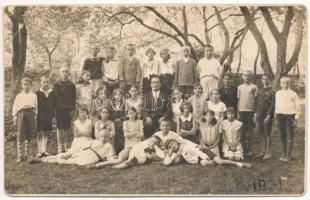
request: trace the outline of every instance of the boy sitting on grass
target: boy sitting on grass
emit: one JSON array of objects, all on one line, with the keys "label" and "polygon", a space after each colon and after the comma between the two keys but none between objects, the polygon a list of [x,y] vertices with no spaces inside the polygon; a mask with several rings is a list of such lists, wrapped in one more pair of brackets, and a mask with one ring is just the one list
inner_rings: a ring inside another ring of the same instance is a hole
[{"label": "boy sitting on grass", "polygon": [[161,141],[161,140],[158,136],[154,135],[152,137],[134,146],[130,152],[129,157],[127,160],[120,164],[112,167],[113,168],[123,169],[135,164],[143,164],[147,162],[145,161],[160,161],[164,159],[165,155],[163,151],[158,147]]}]

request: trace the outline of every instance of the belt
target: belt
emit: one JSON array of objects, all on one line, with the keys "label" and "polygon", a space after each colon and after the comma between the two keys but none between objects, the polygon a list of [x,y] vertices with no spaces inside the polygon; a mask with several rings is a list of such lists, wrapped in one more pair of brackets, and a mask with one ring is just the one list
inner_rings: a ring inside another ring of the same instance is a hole
[{"label": "belt", "polygon": [[96,153],[94,154],[98,157],[99,161],[103,161],[106,160],[102,158],[95,150],[90,147],[92,146],[85,148],[83,149],[85,150],[89,149],[90,150],[94,153]]},{"label": "belt", "polygon": [[30,108],[23,108],[18,111],[19,112],[33,112],[36,110],[32,107]]},{"label": "belt", "polygon": [[211,77],[217,79],[219,78],[217,77],[215,78],[214,76],[210,75],[206,75],[201,77],[199,78],[201,79],[207,77]]}]

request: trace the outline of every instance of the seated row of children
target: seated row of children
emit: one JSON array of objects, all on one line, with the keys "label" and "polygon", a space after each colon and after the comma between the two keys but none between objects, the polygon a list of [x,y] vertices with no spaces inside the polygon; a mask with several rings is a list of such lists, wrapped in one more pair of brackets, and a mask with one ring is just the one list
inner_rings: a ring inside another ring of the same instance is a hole
[{"label": "seated row of children", "polygon": [[[69,164],[86,165],[91,168],[97,168],[111,165],[115,168],[126,168],[133,164],[143,164],[149,161],[154,161],[169,165],[178,163],[183,159],[188,163],[199,163],[203,165],[219,164],[230,165],[249,168],[251,165],[247,163],[243,163],[227,160],[222,160],[219,155],[216,142],[211,146],[207,145],[211,139],[206,137],[213,137],[213,140],[218,141],[219,131],[219,124],[214,117],[214,112],[210,110],[207,111],[205,116],[202,121],[203,128],[200,130],[202,131],[206,128],[214,128],[214,131],[210,131],[215,135],[209,136],[203,131],[200,144],[193,143],[192,141],[185,139],[178,134],[170,130],[170,120],[163,118],[160,122],[160,131],[156,132],[152,137],[143,141],[143,125],[137,117],[137,112],[135,108],[130,108],[128,115],[128,120],[123,123],[123,127],[125,139],[125,147],[116,157],[113,145],[114,141],[115,132],[113,124],[108,118],[108,112],[104,108],[102,111],[101,120],[95,123],[95,129],[96,139],[92,141],[91,134],[91,122],[87,117],[88,110],[82,107],[79,111],[79,118],[74,123],[75,136],[70,149],[66,152],[53,156],[49,156],[38,159],[31,160],[32,163],[37,161],[50,163]],[[185,103],[184,107],[190,107],[190,104]],[[237,149],[233,145],[230,150]],[[107,124],[103,128],[102,124]],[[228,115],[233,117],[233,109],[232,115]]]}]

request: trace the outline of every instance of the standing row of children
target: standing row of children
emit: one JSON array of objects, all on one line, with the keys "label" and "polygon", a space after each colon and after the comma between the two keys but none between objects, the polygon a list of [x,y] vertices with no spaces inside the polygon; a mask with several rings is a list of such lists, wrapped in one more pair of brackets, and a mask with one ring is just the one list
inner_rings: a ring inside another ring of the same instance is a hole
[{"label": "standing row of children", "polygon": [[[192,85],[181,85],[179,75],[185,71],[177,67],[173,68],[171,76],[162,76],[163,90],[168,93],[174,88],[175,101],[172,105],[175,115],[175,119],[177,126],[176,131],[180,136],[197,143],[196,130],[200,130],[199,141],[204,148],[214,149],[215,154],[219,154],[217,146],[222,138],[223,142],[222,149],[224,156],[233,159],[243,159],[243,154],[248,157],[252,156],[251,141],[253,126],[256,120],[264,139],[264,146],[261,156],[265,159],[271,158],[270,145],[270,138],[274,109],[277,116],[283,149],[282,161],[289,161],[291,157],[297,114],[297,94],[290,89],[290,80],[287,76],[281,78],[281,89],[275,95],[270,85],[271,79],[269,75],[265,74],[262,79],[263,87],[259,90],[251,82],[251,71],[247,70],[243,73],[243,84],[235,88],[231,84],[231,75],[226,74],[223,79],[223,88],[217,90],[215,84],[219,78],[218,70],[211,70],[212,75],[209,75],[205,67],[198,63],[197,70],[190,67],[183,67],[187,70],[192,71]],[[105,93],[110,89],[109,85],[100,83],[95,96],[93,96],[93,87],[90,83],[92,73],[86,70],[82,71],[81,80],[76,87],[69,79],[69,71],[68,67],[61,67],[61,79],[54,84],[53,91],[49,87],[49,77],[41,77],[42,88],[34,94],[30,91],[31,85],[31,79],[25,77],[21,82],[23,91],[17,95],[14,102],[13,111],[14,122],[17,126],[17,162],[28,156],[29,142],[37,124],[38,138],[38,157],[50,155],[46,152],[47,140],[47,134],[52,128],[52,119],[55,110],[57,125],[57,135],[58,153],[64,152],[69,149],[68,137],[72,119],[77,105],[79,110],[79,118],[74,123],[74,135],[78,137],[88,135],[91,139],[92,127],[96,128],[94,133],[107,132],[117,153],[122,151],[127,142],[123,140],[130,138],[130,132],[140,136],[133,140],[141,140],[143,125],[141,121],[135,125],[130,122],[123,123],[125,115],[134,115],[138,120],[141,113],[141,103],[138,97],[138,88],[135,84],[125,85],[130,94],[130,99],[125,100],[123,90],[117,88],[113,90],[112,99],[108,100]],[[204,62],[211,62],[210,51],[214,49],[207,46]],[[82,116],[83,111],[91,116],[101,115],[99,119],[93,118],[92,121]],[[195,73],[201,74],[202,70],[204,74],[198,78],[204,85],[195,84]],[[189,49],[185,46],[183,61],[187,64],[186,59],[189,60]],[[182,94],[190,96],[193,89],[194,95],[183,102]],[[208,114],[211,119],[209,124],[204,124]],[[22,154],[22,148],[23,140],[25,147],[24,158]],[[148,85],[142,80],[143,85],[142,90]],[[225,110],[227,120],[223,119]],[[188,78],[188,72],[183,76]],[[209,91],[211,95],[208,102]],[[166,49],[161,54],[167,53]],[[221,131],[222,137],[218,137]],[[169,67],[163,68],[168,71]],[[176,68],[178,73],[174,74]],[[207,93],[202,94],[205,89]],[[235,120],[236,116],[240,121]],[[238,111],[235,117],[236,110]]]}]

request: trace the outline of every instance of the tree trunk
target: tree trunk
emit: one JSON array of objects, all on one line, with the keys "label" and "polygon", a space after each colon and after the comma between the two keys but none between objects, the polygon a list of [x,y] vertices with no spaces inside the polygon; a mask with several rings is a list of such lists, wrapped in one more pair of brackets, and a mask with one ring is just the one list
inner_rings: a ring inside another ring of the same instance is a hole
[{"label": "tree trunk", "polygon": [[47,52],[49,64],[49,69],[51,73],[52,71],[52,53],[48,52]]},{"label": "tree trunk", "polygon": [[26,60],[27,38],[27,31],[26,26],[24,22],[24,14],[26,10],[26,7],[20,7],[16,6],[18,7],[14,7],[13,14],[12,14],[7,10],[8,8],[7,7],[5,12],[6,12],[10,19],[12,23],[12,51],[13,49],[12,56],[12,85],[11,89],[9,106],[10,108],[9,113],[11,113],[12,105],[14,101],[16,95],[20,90],[20,82],[24,72]]},{"label": "tree trunk", "polygon": [[242,46],[241,45],[239,49],[239,53],[238,57],[239,55],[238,60],[237,73],[241,72],[240,71],[242,60]]}]

